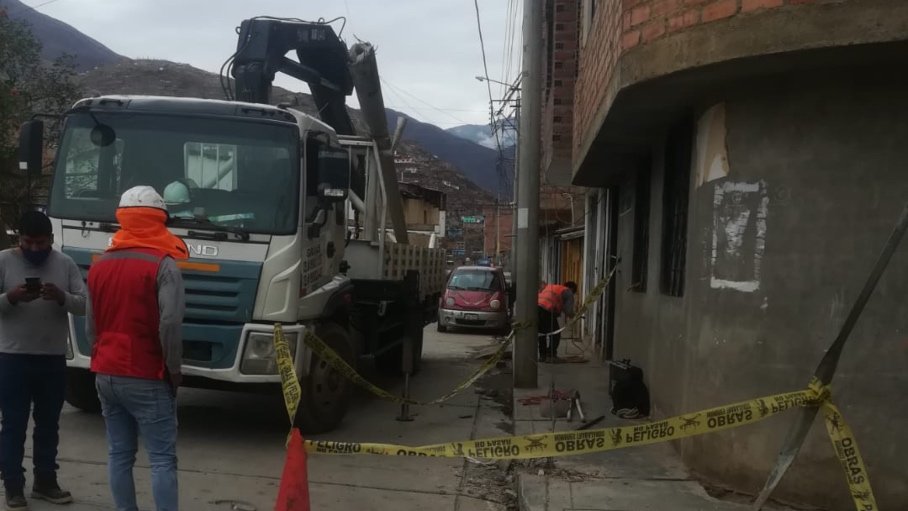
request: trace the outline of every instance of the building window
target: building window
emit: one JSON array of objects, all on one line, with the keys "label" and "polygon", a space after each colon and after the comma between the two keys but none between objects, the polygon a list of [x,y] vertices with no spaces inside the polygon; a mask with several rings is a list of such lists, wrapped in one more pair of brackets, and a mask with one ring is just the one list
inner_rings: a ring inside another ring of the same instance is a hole
[{"label": "building window", "polygon": [[637,170],[635,188],[634,230],[632,270],[632,290],[645,293],[647,285],[647,270],[649,237],[650,183],[651,175],[650,162],[647,158]]},{"label": "building window", "polygon": [[663,194],[661,292],[668,295],[680,297],[684,294],[686,241],[689,195],[689,187],[693,133],[692,122],[685,120],[671,130],[666,143]]}]

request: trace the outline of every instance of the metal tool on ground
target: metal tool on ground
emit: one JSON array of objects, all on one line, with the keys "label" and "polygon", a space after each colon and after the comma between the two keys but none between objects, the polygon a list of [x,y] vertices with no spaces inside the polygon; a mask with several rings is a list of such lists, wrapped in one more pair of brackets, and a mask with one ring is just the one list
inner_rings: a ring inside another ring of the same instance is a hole
[{"label": "metal tool on ground", "polygon": [[584,413],[582,408],[580,395],[579,391],[575,391],[573,398],[573,404],[575,405],[580,418],[581,422],[586,422],[586,417]]}]

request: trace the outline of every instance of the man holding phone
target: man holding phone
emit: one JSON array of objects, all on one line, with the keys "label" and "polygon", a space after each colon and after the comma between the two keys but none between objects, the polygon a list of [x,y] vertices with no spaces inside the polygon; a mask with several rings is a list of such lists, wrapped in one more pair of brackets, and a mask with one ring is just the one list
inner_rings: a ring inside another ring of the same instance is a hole
[{"label": "man holding phone", "polygon": [[0,475],[4,483],[7,509],[28,509],[25,494],[24,448],[30,412],[34,413],[34,480],[32,497],[60,504],[72,502],[72,495],[59,487],[57,480],[57,452],[59,440],[59,419],[64,400],[68,314],[85,314],[86,294],[84,282],[78,267],[70,257],[52,248],[53,238],[51,221],[42,212],[28,211],[21,217],[19,228],[19,247],[0,251],[0,412],[3,416],[0,431]]}]

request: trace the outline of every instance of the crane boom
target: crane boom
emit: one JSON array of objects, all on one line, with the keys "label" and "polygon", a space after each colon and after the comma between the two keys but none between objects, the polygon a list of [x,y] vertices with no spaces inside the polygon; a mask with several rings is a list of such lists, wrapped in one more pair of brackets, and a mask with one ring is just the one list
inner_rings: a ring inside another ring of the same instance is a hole
[{"label": "crane boom", "polygon": [[[398,185],[374,49],[369,43],[357,43],[348,54],[347,46],[327,23],[264,17],[243,20],[240,26],[236,52],[233,57],[233,75],[235,79],[235,96],[237,100],[256,103],[270,104],[272,84],[277,73],[282,72],[308,84],[320,118],[340,135],[355,135],[355,129],[346,108],[346,97],[352,94],[355,84],[369,134],[378,147],[381,164],[381,175],[387,195],[390,217],[397,241],[406,244],[408,236]],[[351,178],[351,188],[361,196],[365,190],[364,169],[355,169]],[[296,51],[298,62],[286,56],[291,51]]]}]

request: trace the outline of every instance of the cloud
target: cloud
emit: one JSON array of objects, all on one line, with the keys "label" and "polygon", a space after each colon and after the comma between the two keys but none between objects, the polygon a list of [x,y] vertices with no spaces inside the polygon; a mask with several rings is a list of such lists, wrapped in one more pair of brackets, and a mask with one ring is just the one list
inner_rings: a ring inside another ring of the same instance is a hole
[{"label": "cloud", "polygon": [[[348,16],[343,36],[349,45],[357,37],[376,45],[380,73],[387,84],[384,88],[386,104],[415,118],[444,127],[465,123],[482,124],[488,121],[488,93],[485,85],[474,78],[484,72],[473,3],[469,0],[258,0],[134,0],[113,2],[108,0],[59,0],[38,8],[42,12],[66,22],[120,54],[134,58],[158,58],[186,63],[215,73],[236,48],[235,29],[243,19],[263,15],[309,19]],[[516,7],[511,13],[516,20],[517,39],[513,46],[510,80],[514,78],[519,67],[521,3],[517,0],[479,0],[491,78],[508,80],[503,74],[507,59],[503,59],[509,6]],[[291,90],[305,90],[305,84],[282,76],[275,83]],[[500,87],[494,86],[493,95],[500,98]],[[42,0],[27,0],[30,5],[39,5]],[[356,107],[355,96],[349,103]],[[340,21],[333,26],[340,30]]]}]

